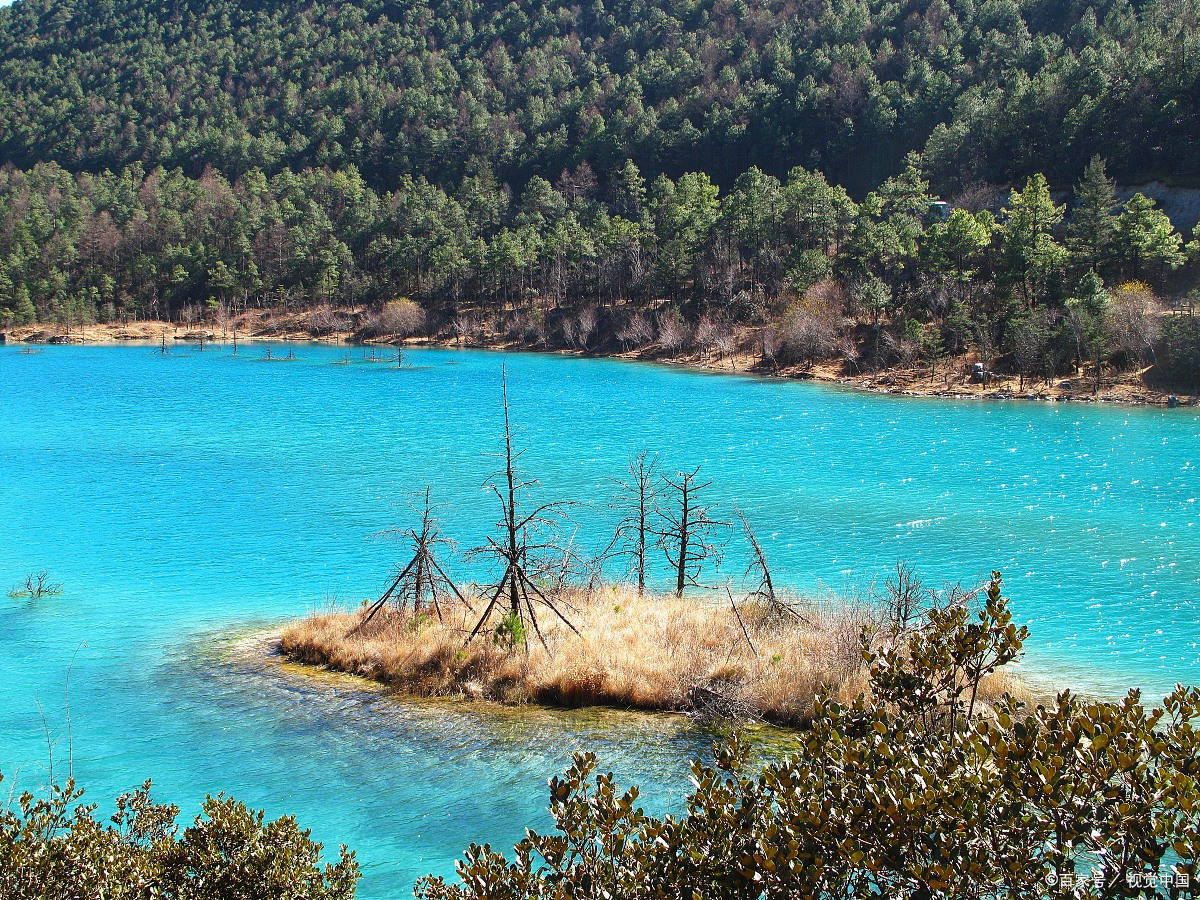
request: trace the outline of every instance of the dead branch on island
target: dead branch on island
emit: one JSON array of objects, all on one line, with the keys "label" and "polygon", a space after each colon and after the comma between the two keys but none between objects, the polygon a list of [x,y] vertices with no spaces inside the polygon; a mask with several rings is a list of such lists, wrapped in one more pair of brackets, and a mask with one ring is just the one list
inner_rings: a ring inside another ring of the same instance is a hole
[{"label": "dead branch on island", "polygon": [[497,526],[501,532],[501,539],[488,538],[487,543],[474,551],[477,555],[490,556],[503,565],[502,575],[490,588],[490,599],[467,639],[468,644],[483,630],[498,608],[508,607],[501,625],[513,643],[519,643],[528,651],[527,626],[532,626],[544,648],[549,648],[536,612],[539,607],[552,614],[574,632],[576,628],[560,609],[561,601],[553,598],[537,584],[536,574],[545,556],[569,552],[552,539],[541,540],[537,537],[538,531],[553,531],[557,524],[554,515],[568,505],[560,500],[543,503],[526,513],[517,498],[537,483],[525,480],[517,473],[516,462],[525,451],[514,451],[508,398],[506,369],[502,369],[501,383],[504,421],[504,470],[487,482],[501,504],[502,519]]},{"label": "dead branch on island", "polygon": [[743,531],[752,552],[752,556],[745,573],[746,577],[757,574],[758,584],[749,594],[749,598],[758,600],[764,603],[774,612],[782,616],[803,620],[803,616],[794,606],[783,599],[776,591],[767,558],[746,515],[740,508],[735,507],[735,511],[743,527]]},{"label": "dead branch on island", "polygon": [[710,515],[712,507],[701,503],[699,495],[713,483],[697,481],[699,467],[689,472],[679,472],[675,478],[663,477],[664,491],[671,492],[676,504],[660,508],[660,522],[654,532],[659,538],[659,544],[676,575],[675,595],[682,598],[686,586],[701,587],[699,577],[706,561],[720,559],[720,549],[713,539],[716,533],[730,527],[730,523],[712,519]]},{"label": "dead branch on island", "polygon": [[[485,483],[500,505],[499,533],[468,553],[494,562],[499,577],[479,590],[461,590],[449,576],[436,551],[449,545],[431,512],[430,488],[424,490],[419,527],[403,531],[414,551],[379,599],[365,609],[312,616],[286,628],[279,645],[287,658],[367,677],[404,693],[562,706],[594,705],[684,712],[704,720],[758,720],[791,725],[804,724],[822,691],[852,697],[864,685],[863,637],[895,644],[906,640],[918,609],[936,600],[904,566],[887,583],[886,596],[870,590],[860,604],[852,596],[805,604],[805,615],[778,592],[765,552],[743,512],[736,509],[747,544],[749,593],[736,598],[729,583],[685,600],[686,588],[705,588],[700,577],[720,562],[719,536],[732,525],[714,517],[696,468],[669,478],[656,475],[657,459],[643,452],[632,459],[616,506],[625,513],[608,548],[594,560],[580,550],[575,534],[562,538],[565,501],[532,504],[523,498],[535,484],[519,472],[505,372],[501,392],[504,420],[503,467]],[[649,593],[648,535],[655,538],[672,570],[672,594]],[[604,560],[626,556],[636,584],[601,582]],[[973,593],[955,590],[937,603],[955,607],[972,602]],[[477,592],[487,603],[478,613],[466,597]]]},{"label": "dead branch on island", "polygon": [[419,619],[424,613],[425,606],[432,606],[439,621],[444,621],[442,605],[451,597],[473,611],[472,605],[445,571],[437,557],[436,547],[450,545],[450,541],[444,537],[431,511],[431,489],[427,486],[424,492],[420,526],[416,529],[406,529],[402,533],[410,539],[414,554],[381,596],[365,610],[362,618],[346,636],[358,633],[371,622],[389,601],[400,611]]},{"label": "dead branch on island", "polygon": [[629,560],[631,573],[635,576],[638,593],[644,595],[646,588],[648,537],[654,537],[652,529],[653,519],[658,514],[657,501],[658,492],[657,479],[658,455],[643,450],[629,461],[627,477],[615,480],[620,494],[615,506],[625,514],[617,526],[612,541],[601,557],[624,556]]}]

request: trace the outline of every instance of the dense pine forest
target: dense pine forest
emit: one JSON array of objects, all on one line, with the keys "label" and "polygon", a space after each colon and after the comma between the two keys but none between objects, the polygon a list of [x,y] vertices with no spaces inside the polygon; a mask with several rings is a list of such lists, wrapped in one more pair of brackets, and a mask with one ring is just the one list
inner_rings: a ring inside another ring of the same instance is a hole
[{"label": "dense pine forest", "polygon": [[280,4],[20,1],[0,13],[0,302],[8,321],[73,323],[135,317],[209,319],[255,307],[307,309],[334,328],[339,306],[379,310],[410,297],[425,311],[376,328],[506,332],[529,346],[719,348],[742,328],[771,326],[759,340],[762,357],[795,362],[836,356],[880,366],[973,352],[999,367],[1046,378],[1081,365],[1138,367],[1153,362],[1177,381],[1196,377],[1196,322],[1163,313],[1188,304],[1199,244],[1139,193],[1119,204],[1113,185],[1164,176],[1184,185],[1199,174],[1200,33],[1196,0],[1082,3],[999,0],[924,3],[630,0],[607,5],[374,3]]},{"label": "dense pine forest", "polygon": [[552,180],[586,162],[605,183],[630,159],[650,178],[703,168],[723,188],[752,165],[781,177],[796,164],[819,170],[859,195],[898,171],[907,151],[919,151],[938,185],[1012,181],[1041,170],[1052,180],[1074,180],[1092,155],[1101,151],[1119,178],[1152,172],[1197,173],[1194,141],[1200,124],[1200,41],[1195,0],[1024,0],[933,2],[734,0],[622,0],[574,4],[474,2],[235,3],[226,1],[22,0],[0,15],[0,157],[22,168],[51,159],[72,170],[98,171],[140,162],[199,176],[207,166],[235,179],[259,168],[269,176],[287,169],[356,167],[375,190],[393,189],[404,175],[423,176],[448,191],[485,170],[517,189],[536,174]]}]

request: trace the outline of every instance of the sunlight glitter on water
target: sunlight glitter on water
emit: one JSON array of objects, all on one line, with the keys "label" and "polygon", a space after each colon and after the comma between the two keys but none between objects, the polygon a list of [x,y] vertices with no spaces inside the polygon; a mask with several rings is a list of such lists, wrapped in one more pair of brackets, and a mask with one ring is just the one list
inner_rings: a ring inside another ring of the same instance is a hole
[{"label": "sunlight glitter on water", "polygon": [[[398,549],[373,535],[406,521],[408,494],[430,483],[443,506],[444,529],[465,548],[479,543],[496,517],[482,484],[496,466],[500,354],[411,350],[407,369],[343,361],[345,350],[298,345],[294,361],[260,362],[258,349],[233,357],[222,347],[160,355],[142,347],[49,347],[37,355],[0,348],[0,589],[43,567],[66,586],[59,601],[33,605],[0,599],[0,628],[8,640],[0,665],[0,769],[25,786],[45,781],[46,755],[37,702],[61,732],[64,681],[70,668],[76,773],[101,804],[149,776],[190,815],[205,792],[224,790],[276,814],[293,811],[321,840],[351,844],[365,864],[364,898],[390,896],[425,871],[445,872],[471,839],[511,845],[526,824],[545,824],[545,779],[564,766],[573,747],[597,747],[605,764],[677,799],[685,784],[687,759],[706,750],[710,737],[687,727],[550,714],[507,729],[451,707],[395,704],[356,687],[312,690],[222,661],[217,635],[375,594]],[[602,547],[615,517],[606,502],[629,454],[659,450],[669,470],[701,465],[718,503],[744,507],[774,561],[777,581],[806,592],[879,582],[898,559],[910,561],[936,586],[956,580],[978,585],[993,568],[1003,568],[1016,617],[1034,630],[1023,672],[1040,684],[1113,694],[1134,683],[1159,696],[1176,681],[1200,682],[1200,550],[1195,479],[1200,420],[1195,411],[916,400],[754,378],[705,376],[649,365],[524,354],[506,357],[524,466],[540,483],[538,496],[594,501],[574,511],[580,542]],[[745,569],[745,550],[733,539],[722,571],[737,580]],[[455,574],[470,578],[487,574],[458,561]]]}]

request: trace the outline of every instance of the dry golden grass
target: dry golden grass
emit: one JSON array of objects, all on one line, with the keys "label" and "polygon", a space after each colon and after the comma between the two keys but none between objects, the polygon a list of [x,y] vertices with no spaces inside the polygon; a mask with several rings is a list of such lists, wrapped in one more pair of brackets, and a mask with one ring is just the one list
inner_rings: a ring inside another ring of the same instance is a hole
[{"label": "dry golden grass", "polygon": [[530,632],[528,654],[498,645],[487,632],[463,646],[476,617],[463,608],[446,611],[446,621],[414,621],[388,608],[358,634],[348,634],[361,619],[361,611],[317,614],[288,626],[281,638],[281,651],[292,660],[365,676],[403,692],[429,696],[462,695],[511,703],[530,702],[561,706],[606,705],[623,708],[689,711],[713,696],[735,699],[741,711],[778,724],[802,724],[811,713],[813,700],[823,685],[846,697],[864,687],[857,639],[863,619],[850,610],[831,607],[806,611],[808,623],[772,614],[765,606],[748,603],[738,606],[754,649],[750,647],[729,605],[691,598],[640,596],[625,587],[609,587],[590,592],[571,592],[565,599],[573,609],[567,614],[582,634],[576,635],[546,613],[540,617],[549,650]]}]

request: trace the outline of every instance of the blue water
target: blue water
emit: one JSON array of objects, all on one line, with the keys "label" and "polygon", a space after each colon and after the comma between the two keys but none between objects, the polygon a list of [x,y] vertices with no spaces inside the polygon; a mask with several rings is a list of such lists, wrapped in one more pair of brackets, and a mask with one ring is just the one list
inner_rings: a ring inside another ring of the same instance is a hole
[{"label": "blue water", "polygon": [[[39,702],[54,744],[56,777],[69,766],[100,802],[148,777],[191,817],[204,793],[223,790],[275,814],[292,811],[322,840],[357,848],[365,870],[362,897],[402,896],[420,873],[445,872],[471,839],[509,846],[528,824],[544,825],[545,781],[577,746],[598,748],[608,765],[676,798],[684,786],[685,761],[708,743],[696,728],[633,716],[486,713],[459,705],[401,704],[344,685],[324,686],[266,669],[237,647],[238,630],[376,593],[400,550],[376,534],[409,521],[409,494],[432,484],[448,534],[469,548],[498,517],[482,484],[498,463],[500,354],[411,350],[406,369],[343,359],[346,351],[302,345],[294,362],[261,362],[259,349],[156,352],[133,347],[50,347],[34,355],[0,347],[0,587],[7,589],[28,572],[48,568],[66,593],[36,604],[0,599],[0,770],[21,788],[47,781],[48,755]],[[660,452],[670,470],[701,465],[715,502],[744,507],[774,563],[777,580],[808,592],[862,586],[907,559],[934,583],[960,579],[973,584],[1001,568],[1018,617],[1033,629],[1025,672],[1047,684],[1115,694],[1134,684],[1161,695],[1176,681],[1200,682],[1200,417],[1191,411],[1060,404],[952,402],[866,395],[808,384],[708,375],[620,362],[516,354],[507,358],[514,418],[537,497],[594,501],[573,511],[582,543],[603,545],[612,479],[641,448]],[[723,569],[736,577],[744,570],[744,549],[734,540]],[[71,742],[63,706],[69,671]],[[459,562],[462,577],[484,574]]]}]

